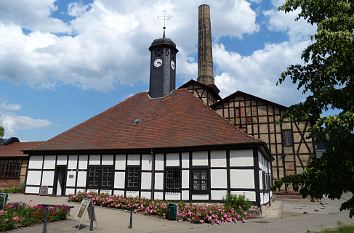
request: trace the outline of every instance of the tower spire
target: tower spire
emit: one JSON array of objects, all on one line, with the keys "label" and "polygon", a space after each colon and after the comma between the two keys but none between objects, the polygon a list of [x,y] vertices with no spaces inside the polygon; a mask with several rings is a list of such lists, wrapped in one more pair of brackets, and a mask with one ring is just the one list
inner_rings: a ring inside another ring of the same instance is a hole
[{"label": "tower spire", "polygon": [[210,8],[208,4],[203,4],[198,7],[199,12],[198,35],[198,77],[197,81],[203,84],[208,85],[213,85],[214,83],[213,71],[212,48],[211,30],[210,13]]},{"label": "tower spire", "polygon": [[160,16],[156,17],[160,20],[163,20],[163,38],[165,38],[166,24],[166,20],[168,20],[173,16],[168,16],[167,17],[166,12],[164,9],[163,14],[164,15]]}]

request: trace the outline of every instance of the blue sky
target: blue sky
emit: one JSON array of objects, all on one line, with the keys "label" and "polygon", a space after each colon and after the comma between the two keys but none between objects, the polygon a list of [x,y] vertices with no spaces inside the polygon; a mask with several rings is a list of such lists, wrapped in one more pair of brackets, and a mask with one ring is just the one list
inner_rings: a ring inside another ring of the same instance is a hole
[{"label": "blue sky", "polygon": [[17,136],[21,141],[46,140],[101,112],[135,93],[148,90],[149,76],[149,53],[148,48],[153,39],[162,36],[162,22],[156,19],[164,10],[173,17],[167,22],[167,36],[175,41],[180,52],[177,58],[177,87],[190,79],[196,79],[197,69],[197,6],[205,2],[211,6],[214,66],[215,79],[223,97],[240,90],[286,105],[290,105],[304,98],[292,84],[287,83],[278,87],[275,84],[281,72],[290,64],[300,62],[301,51],[309,44],[309,36],[316,29],[303,21],[294,21],[295,13],[285,15],[276,9],[283,2],[279,0],[266,1],[258,0],[191,1],[187,0],[174,1],[162,0],[153,1],[133,0],[129,1],[117,0],[1,0],[0,5],[0,72],[0,123],[5,127],[6,137]]}]

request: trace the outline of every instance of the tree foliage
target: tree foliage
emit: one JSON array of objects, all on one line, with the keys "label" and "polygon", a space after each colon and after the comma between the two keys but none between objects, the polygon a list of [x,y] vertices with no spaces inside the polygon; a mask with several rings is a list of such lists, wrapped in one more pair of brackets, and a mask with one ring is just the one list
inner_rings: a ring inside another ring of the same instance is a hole
[{"label": "tree foliage", "polygon": [[5,131],[3,127],[1,125],[0,128],[0,137],[1,139],[4,135]]},{"label": "tree foliage", "polygon": [[[276,183],[279,187],[282,183],[293,184],[293,188],[299,188],[300,192],[304,197],[309,195],[314,198],[320,198],[324,195],[332,199],[340,199],[343,193],[348,192],[354,193],[354,84],[354,0],[288,0],[278,9],[287,13],[292,11],[299,10],[298,19],[303,18],[309,23],[317,26],[317,31],[311,38],[311,43],[302,53],[303,64],[290,65],[282,74],[279,83],[289,78],[296,85],[298,89],[308,96],[305,101],[291,106],[285,116],[295,121],[309,120],[312,124],[311,131],[312,137],[314,135],[326,145],[326,151],[320,159],[314,158],[302,174],[286,177]],[[346,209],[350,211],[350,217],[354,216],[354,196],[342,203],[341,210]]]}]

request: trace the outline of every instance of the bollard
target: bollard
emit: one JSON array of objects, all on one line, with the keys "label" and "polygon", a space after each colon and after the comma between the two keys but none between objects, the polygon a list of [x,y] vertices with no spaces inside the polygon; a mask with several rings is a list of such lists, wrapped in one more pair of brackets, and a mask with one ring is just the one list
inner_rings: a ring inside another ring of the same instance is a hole
[{"label": "bollard", "polygon": [[49,210],[48,212],[49,208],[49,206],[45,206],[45,216],[43,225],[43,229],[42,233],[47,233],[47,226],[48,214]]},{"label": "bollard", "polygon": [[130,220],[128,228],[131,229],[132,229],[133,225],[132,227],[133,221],[133,211],[131,208],[130,213]]}]

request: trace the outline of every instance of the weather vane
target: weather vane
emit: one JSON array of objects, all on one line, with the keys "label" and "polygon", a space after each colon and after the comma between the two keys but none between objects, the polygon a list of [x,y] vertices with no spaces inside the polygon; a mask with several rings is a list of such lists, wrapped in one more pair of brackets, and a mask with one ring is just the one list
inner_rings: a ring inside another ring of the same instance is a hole
[{"label": "weather vane", "polygon": [[163,16],[160,16],[156,17],[160,20],[163,20],[163,38],[165,38],[166,22],[166,20],[168,20],[173,16],[168,16],[166,15],[166,11],[164,10],[163,12]]}]

